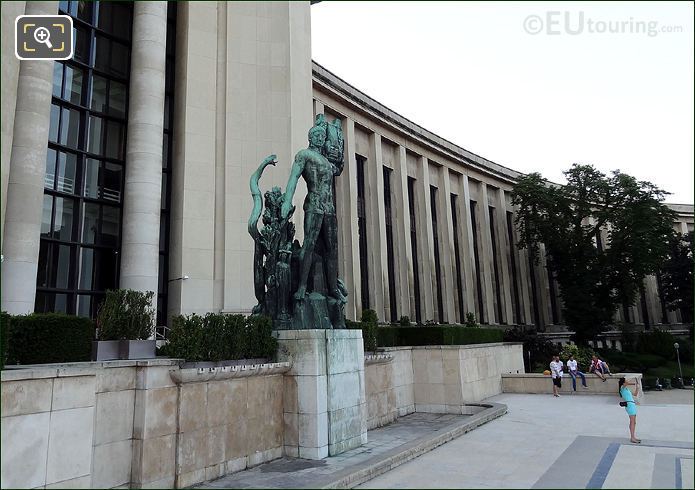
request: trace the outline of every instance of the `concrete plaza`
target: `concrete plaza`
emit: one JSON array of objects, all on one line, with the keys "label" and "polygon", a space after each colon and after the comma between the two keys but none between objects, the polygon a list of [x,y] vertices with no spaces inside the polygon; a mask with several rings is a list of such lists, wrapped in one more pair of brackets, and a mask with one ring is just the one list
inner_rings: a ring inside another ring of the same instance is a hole
[{"label": "concrete plaza", "polygon": [[643,440],[639,446],[629,443],[628,419],[624,409],[618,406],[618,397],[594,395],[554,397],[547,395],[502,394],[486,400],[508,405],[508,414],[365,483],[360,488],[693,488],[693,390],[673,390],[661,392],[648,392],[638,410],[637,436]]}]

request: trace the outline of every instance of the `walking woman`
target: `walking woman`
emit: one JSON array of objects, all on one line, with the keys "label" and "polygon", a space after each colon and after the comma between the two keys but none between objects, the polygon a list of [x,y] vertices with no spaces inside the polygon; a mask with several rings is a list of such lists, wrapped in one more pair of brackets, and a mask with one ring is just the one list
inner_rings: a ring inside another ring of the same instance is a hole
[{"label": "walking woman", "polygon": [[[624,406],[629,418],[630,441],[633,443],[639,443],[642,441],[636,438],[635,432],[637,409],[634,397],[638,395],[639,386],[637,383],[636,379],[632,381],[628,381],[623,377],[619,379],[618,388],[619,394],[623,400]],[[628,387],[630,386],[634,386],[634,392]]]}]

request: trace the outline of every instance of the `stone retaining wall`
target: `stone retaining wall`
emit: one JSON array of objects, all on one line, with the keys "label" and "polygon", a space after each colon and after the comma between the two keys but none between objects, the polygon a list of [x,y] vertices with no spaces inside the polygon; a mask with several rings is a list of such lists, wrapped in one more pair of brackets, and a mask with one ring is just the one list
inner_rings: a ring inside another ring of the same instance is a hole
[{"label": "stone retaining wall", "polygon": [[[518,374],[502,374],[502,388],[504,393],[551,394],[553,385],[551,376],[538,373]],[[597,376],[593,374],[586,374],[587,389],[583,389],[581,385],[581,379],[577,378],[577,394],[599,394],[604,395],[608,394],[618,396],[618,381],[621,377],[632,378],[637,378],[640,384],[640,391],[641,389],[642,373],[615,373],[604,382]],[[572,385],[572,379],[568,374],[564,374],[562,380],[561,394],[569,394],[573,392]]]}]

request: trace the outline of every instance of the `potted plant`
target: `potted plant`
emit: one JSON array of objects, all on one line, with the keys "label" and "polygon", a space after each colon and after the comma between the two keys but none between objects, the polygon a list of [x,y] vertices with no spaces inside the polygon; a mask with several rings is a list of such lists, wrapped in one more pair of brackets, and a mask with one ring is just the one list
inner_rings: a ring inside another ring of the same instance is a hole
[{"label": "potted plant", "polygon": [[147,359],[156,357],[156,342],[153,337],[155,318],[155,311],[151,304],[155,293],[150,291],[146,293],[132,290],[107,290],[105,300],[100,306],[97,317],[98,341],[93,344],[93,360],[126,359]]}]

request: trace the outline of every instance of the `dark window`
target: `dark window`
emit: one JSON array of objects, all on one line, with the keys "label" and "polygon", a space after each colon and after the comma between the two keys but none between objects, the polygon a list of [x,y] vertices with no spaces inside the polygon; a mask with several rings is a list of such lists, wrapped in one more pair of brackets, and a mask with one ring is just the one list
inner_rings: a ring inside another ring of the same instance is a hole
[{"label": "dark window", "polygon": [[458,210],[458,196],[452,193],[450,197],[451,199],[452,219],[454,242],[454,253],[456,272],[456,285],[459,308],[459,315],[461,323],[465,321],[465,307],[464,302],[462,273],[459,246]]},{"label": "dark window", "polygon": [[[44,191],[44,201],[35,310],[39,312],[56,311],[94,317],[105,290],[118,287],[122,195],[124,174],[129,74],[130,39],[132,2],[84,2],[59,2],[60,13],[72,16],[75,33],[75,54],[74,59],[54,62],[53,90]],[[104,21],[119,29],[102,31]]]},{"label": "dark window", "polygon": [[392,322],[397,322],[397,308],[395,278],[395,274],[393,234],[393,224],[391,200],[391,169],[384,166],[383,169],[384,195],[385,217],[386,240],[387,254],[388,288],[389,292],[390,318]]},{"label": "dark window", "polygon": [[367,236],[366,227],[365,182],[365,169],[366,159],[356,154],[357,170],[357,205],[359,253],[360,261],[361,289],[361,302],[363,310],[370,308],[369,297],[368,264]]},{"label": "dark window", "polygon": [[432,222],[433,242],[435,265],[435,271],[436,291],[438,314],[438,319],[439,323],[444,323],[444,314],[442,292],[442,287],[441,268],[439,246],[437,215],[437,193],[438,189],[434,186],[430,186],[430,198]]},{"label": "dark window", "polygon": [[497,240],[495,215],[494,208],[488,205],[489,220],[492,249],[492,257],[493,267],[495,296],[497,323],[500,324],[504,323],[503,321],[500,278],[499,267],[498,261],[500,257]]},{"label": "dark window", "polygon": [[485,318],[484,309],[482,287],[480,264],[479,256],[478,243],[477,218],[477,205],[476,201],[470,200],[470,206],[471,222],[473,238],[474,252],[474,260],[476,271],[476,283],[479,312],[479,323],[487,323],[487,318]]},{"label": "dark window", "polygon": [[532,305],[533,316],[535,324],[537,330],[542,327],[540,316],[540,309],[538,305],[539,297],[538,292],[538,288],[535,271],[536,265],[531,253],[528,254],[529,274],[531,285],[532,301]]},{"label": "dark window", "polygon": [[512,292],[513,312],[514,316],[513,321],[516,325],[521,323],[520,299],[518,278],[517,265],[517,252],[513,230],[513,213],[507,211],[506,216],[506,221],[509,246],[509,251],[511,271],[512,281]]},{"label": "dark window", "polygon": [[642,283],[639,288],[640,298],[640,302],[641,310],[643,321],[645,328],[650,328],[651,324],[649,316],[649,312],[646,298],[645,289]]},{"label": "dark window", "polygon": [[599,253],[603,252],[603,245],[601,237],[601,233],[600,229],[597,229],[596,232],[596,243],[597,249],[599,252]]},{"label": "dark window", "polygon": [[422,324],[419,274],[419,269],[416,220],[414,178],[408,177],[408,201],[410,225],[410,241],[412,254],[413,268],[413,272],[415,308],[415,316],[417,324]]},{"label": "dark window", "polygon": [[[176,2],[168,1],[165,82],[165,104],[163,140],[162,177],[159,253],[159,267],[158,271],[159,281],[157,304],[157,325],[167,325],[168,294],[168,262],[171,194],[171,183],[172,168],[170,164],[172,160],[172,140],[174,109],[174,72],[173,68],[175,60],[175,38],[177,7]],[[113,92],[115,87],[111,86],[110,110],[120,110],[121,91],[125,91],[125,87],[117,87],[117,96],[114,103]],[[120,29],[120,26],[113,25],[113,29]]]},{"label": "dark window", "polygon": [[626,323],[631,323],[629,324],[635,323],[634,319],[632,318],[629,306],[625,303],[622,304],[623,317],[624,317],[623,321]]},{"label": "dark window", "polygon": [[659,270],[656,275],[657,289],[661,311],[661,324],[668,324],[668,319],[666,303],[664,296],[663,289],[663,284],[661,274]]}]

